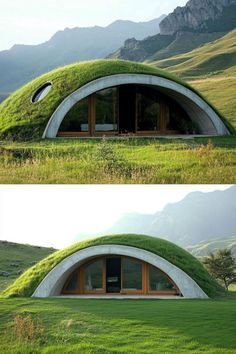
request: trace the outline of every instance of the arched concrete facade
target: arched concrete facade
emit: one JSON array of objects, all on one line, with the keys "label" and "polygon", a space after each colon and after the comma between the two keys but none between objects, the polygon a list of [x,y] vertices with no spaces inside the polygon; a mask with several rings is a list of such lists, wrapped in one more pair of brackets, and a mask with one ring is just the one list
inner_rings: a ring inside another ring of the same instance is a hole
[{"label": "arched concrete facade", "polygon": [[76,252],[63,260],[49,272],[36,289],[32,296],[35,297],[43,297],[56,296],[60,295],[64,284],[69,275],[74,270],[85,262],[95,257],[106,255],[118,255],[136,258],[152,265],[158,268],[167,274],[174,282],[178,287],[181,293],[184,298],[205,298],[209,297],[205,293],[193,279],[183,271],[163,258],[157,255],[145,250],[133,247],[120,245],[102,245],[100,246],[95,246],[86,248]]},{"label": "arched concrete facade", "polygon": [[152,75],[140,74],[121,74],[117,75],[113,75],[101,78],[90,82],[77,90],[64,99],[64,100],[57,108],[52,115],[47,125],[43,134],[43,138],[56,138],[60,125],[68,111],[78,102],[84,98],[96,92],[106,88],[111,87],[128,84],[136,84],[154,86],[158,88],[158,90],[169,96],[179,103],[189,116],[200,128],[204,134],[211,135],[226,135],[230,134],[227,128],[223,122],[213,109],[199,96],[191,90],[180,84],[165,78]]}]

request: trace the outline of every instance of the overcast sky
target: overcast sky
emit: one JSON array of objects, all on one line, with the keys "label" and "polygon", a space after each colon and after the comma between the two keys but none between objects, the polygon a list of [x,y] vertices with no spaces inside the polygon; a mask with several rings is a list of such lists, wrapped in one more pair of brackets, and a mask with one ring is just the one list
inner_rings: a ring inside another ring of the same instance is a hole
[{"label": "overcast sky", "polygon": [[23,186],[19,185],[2,185],[0,188],[0,239],[9,241],[61,248],[71,244],[77,235],[82,232],[88,233],[101,232],[108,228],[124,213],[132,212],[147,213],[154,213],[161,210],[168,203],[176,202],[184,198],[185,195],[193,191],[200,191],[207,192],[215,190],[222,190],[230,187],[227,185],[109,185],[66,185],[62,186],[54,185],[47,185],[37,186],[27,185]]},{"label": "overcast sky", "polygon": [[173,11],[176,6],[182,6],[186,4],[187,0],[147,0],[143,1],[137,0],[45,0],[36,1],[32,0],[0,0],[0,50],[8,49],[15,44],[37,44],[48,40],[56,31],[61,30],[67,27],[81,27],[98,25],[105,26],[118,19],[125,19],[135,21],[147,21],[158,17],[163,14],[167,14]]}]

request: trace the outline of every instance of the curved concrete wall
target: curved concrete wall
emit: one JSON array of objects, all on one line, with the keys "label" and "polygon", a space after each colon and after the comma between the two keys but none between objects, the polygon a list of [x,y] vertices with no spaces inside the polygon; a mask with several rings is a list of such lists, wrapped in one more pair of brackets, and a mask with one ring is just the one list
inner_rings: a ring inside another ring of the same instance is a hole
[{"label": "curved concrete wall", "polygon": [[133,257],[146,262],[160,269],[168,275],[175,283],[185,298],[207,298],[207,296],[203,290],[198,286],[198,284],[183,271],[160,256],[144,250],[128,246],[114,245],[103,245],[99,246],[95,246],[80,250],[64,259],[55,267],[49,272],[36,289],[32,296],[35,297],[43,297],[56,296],[60,295],[65,282],[71,272],[86,261],[94,257],[106,255],[119,255]]},{"label": "curved concrete wall", "polygon": [[155,86],[156,87],[177,101],[186,111],[194,122],[198,125],[202,132],[202,134],[217,135],[227,135],[229,132],[225,125],[216,113],[204,100],[191,90],[173,81],[164,78],[151,75],[137,74],[120,74],[118,75],[113,75],[101,78],[93,81],[80,88],[68,96],[58,107],[52,115],[43,134],[43,138],[52,138],[56,137],[62,121],[67,113],[77,102],[90,95],[100,90],[110,87],[128,84],[139,84]]}]

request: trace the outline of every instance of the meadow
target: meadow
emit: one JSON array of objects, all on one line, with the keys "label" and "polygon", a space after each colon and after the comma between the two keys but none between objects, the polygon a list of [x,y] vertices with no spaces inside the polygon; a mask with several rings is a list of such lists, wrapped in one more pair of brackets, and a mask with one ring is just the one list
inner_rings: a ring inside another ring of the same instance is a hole
[{"label": "meadow", "polygon": [[175,184],[214,183],[219,184],[223,183],[234,184],[236,180],[236,136],[226,137],[185,139],[139,139],[132,137],[117,139],[65,139],[24,142],[2,142],[0,146],[0,183],[32,184],[37,183],[99,184],[112,183]]},{"label": "meadow", "polygon": [[0,303],[1,320],[0,325],[0,352],[4,354],[17,353],[21,354],[32,353],[99,353],[103,354],[114,353],[175,353],[178,347],[178,353],[232,354],[236,352],[236,339],[235,335],[236,321],[236,298],[231,300],[110,300],[60,299],[56,298],[46,299],[18,298],[20,299],[2,299]]},{"label": "meadow", "polygon": [[188,82],[213,104],[226,118],[235,129],[236,127],[236,101],[235,97],[236,87],[236,30],[233,30],[224,36],[216,40],[201,46],[190,52],[178,55],[162,60],[151,62],[152,65],[162,68],[177,75]]},{"label": "meadow", "polygon": [[6,288],[18,278],[24,271],[55,251],[56,249],[37,246],[34,246],[16,243],[4,241],[0,241],[0,292]]}]

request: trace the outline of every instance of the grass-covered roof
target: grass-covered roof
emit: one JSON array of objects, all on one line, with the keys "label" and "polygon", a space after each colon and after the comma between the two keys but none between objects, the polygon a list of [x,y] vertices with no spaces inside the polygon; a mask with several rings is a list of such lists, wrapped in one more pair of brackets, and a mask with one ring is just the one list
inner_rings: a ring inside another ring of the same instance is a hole
[{"label": "grass-covered roof", "polygon": [[121,235],[117,235],[105,236],[77,243],[65,249],[56,252],[41,261],[29,269],[23,274],[9,287],[2,294],[7,297],[26,297],[31,296],[37,287],[47,274],[60,262],[65,258],[78,251],[85,248],[98,245],[112,244],[127,245],[147,250],[156,254],[162,257],[178,267],[188,274],[191,278],[195,280],[199,286],[203,289],[208,296],[214,297],[224,293],[223,289],[209,274],[200,262],[194,257],[186,251],[172,243],[165,240],[154,237],[130,234],[125,234]]},{"label": "grass-covered roof", "polygon": [[[176,76],[165,71],[151,66],[133,62],[120,60],[97,60],[95,61],[83,62],[70,65],[54,70],[37,78],[24,86],[15,92],[0,105],[0,137],[5,138],[12,138],[17,140],[40,139],[51,115],[62,101],[73,92],[86,84],[96,79],[107,76],[118,74],[134,73],[143,74],[150,74],[169,79],[179,83],[190,89],[200,95],[196,90]],[[32,96],[41,86],[48,82],[52,83],[52,89],[45,98],[38,102],[32,104]]]}]

